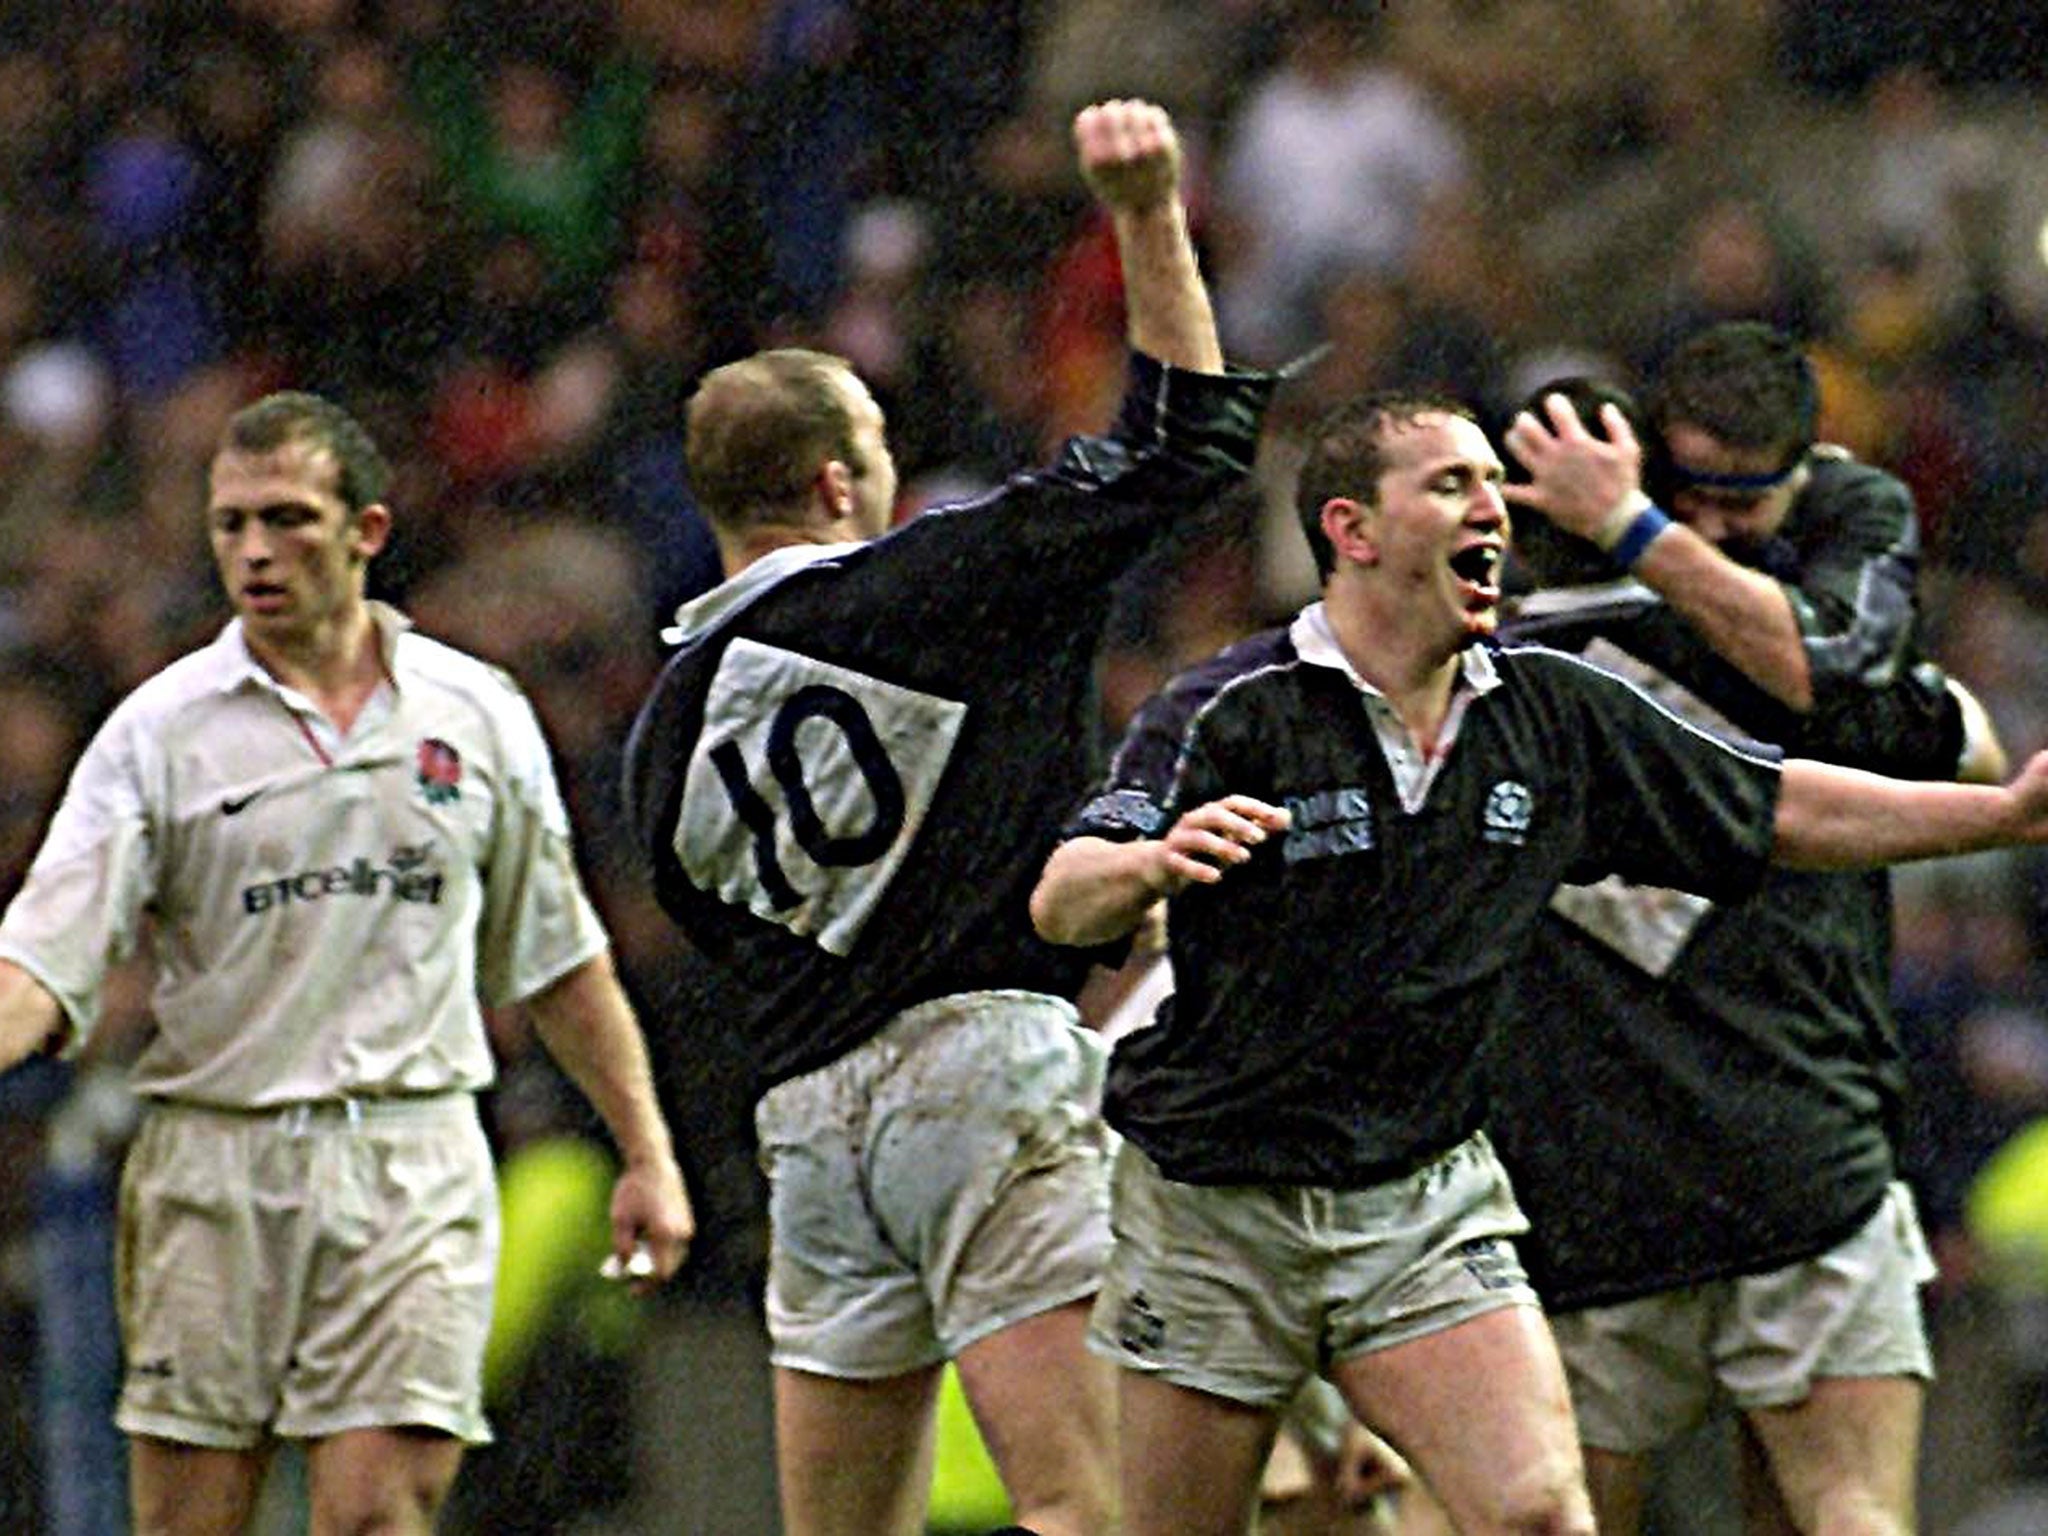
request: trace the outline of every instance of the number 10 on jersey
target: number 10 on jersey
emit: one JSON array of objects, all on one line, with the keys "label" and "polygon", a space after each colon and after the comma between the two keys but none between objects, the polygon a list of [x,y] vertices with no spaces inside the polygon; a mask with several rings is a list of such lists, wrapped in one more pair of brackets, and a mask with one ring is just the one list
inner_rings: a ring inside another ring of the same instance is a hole
[{"label": "number 10 on jersey", "polygon": [[726,649],[707,696],[704,723],[690,762],[672,845],[688,878],[699,888],[809,938],[831,953],[846,955],[908,854],[960,733],[966,706],[754,640],[736,639]]}]

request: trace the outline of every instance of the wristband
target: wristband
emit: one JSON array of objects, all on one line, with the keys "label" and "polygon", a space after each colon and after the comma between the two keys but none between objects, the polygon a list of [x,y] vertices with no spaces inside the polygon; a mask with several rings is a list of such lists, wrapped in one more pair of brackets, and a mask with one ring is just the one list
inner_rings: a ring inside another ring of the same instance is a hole
[{"label": "wristband", "polygon": [[1671,519],[1652,503],[1634,515],[1608,551],[1612,560],[1623,569],[1632,569],[1655,539],[1671,526]]},{"label": "wristband", "polygon": [[1605,514],[1597,526],[1583,536],[1604,552],[1611,552],[1642,511],[1652,506],[1651,498],[1639,488],[1632,491]]}]

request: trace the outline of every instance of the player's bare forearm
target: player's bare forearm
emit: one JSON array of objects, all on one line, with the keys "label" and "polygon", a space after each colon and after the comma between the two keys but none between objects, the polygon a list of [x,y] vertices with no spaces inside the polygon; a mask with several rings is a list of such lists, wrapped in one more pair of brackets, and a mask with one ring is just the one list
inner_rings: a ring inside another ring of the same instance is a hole
[{"label": "player's bare forearm", "polygon": [[1036,932],[1050,943],[1085,946],[1111,942],[1133,932],[1166,890],[1159,858],[1160,843],[1150,840],[1123,842],[1082,836],[1062,843],[1051,855],[1030,900],[1030,911]]},{"label": "player's bare forearm", "polygon": [[1159,901],[1193,884],[1214,884],[1224,879],[1228,870],[1244,865],[1271,834],[1285,830],[1290,820],[1287,810],[1246,795],[1226,795],[1183,812],[1161,838],[1124,842],[1082,836],[1061,844],[1049,859],[1030,901],[1036,931],[1050,942],[1084,946],[1112,942],[1136,930]]},{"label": "player's bare forearm", "polygon": [[599,955],[570,971],[527,1001],[538,1033],[552,1058],[563,1068],[601,1116],[626,1162],[673,1159],[672,1141],[654,1098],[651,1070],[639,1026],[619,984],[609,956]]},{"label": "player's bare forearm", "polygon": [[63,1035],[67,1025],[60,1007],[49,991],[23,968],[9,961],[0,960],[0,1073],[56,1043]]},{"label": "player's bare forearm", "polygon": [[1896,780],[1838,765],[1796,759],[1785,764],[1775,824],[1774,861],[1788,867],[1818,870],[1864,868],[2048,841],[2048,751],[2032,757],[2010,783],[2000,786]]},{"label": "player's bare forearm", "polygon": [[1174,367],[1210,374],[1223,372],[1224,362],[1209,295],[1201,277],[1187,232],[1185,212],[1177,203],[1169,210],[1117,215],[1116,225],[1126,284],[1129,341],[1132,347]]},{"label": "player's bare forearm", "polygon": [[1086,107],[1075,119],[1074,136],[1084,178],[1111,215],[1124,278],[1128,336],[1133,347],[1168,365],[1206,373],[1221,373],[1224,365],[1211,302],[1191,241],[1181,189],[1182,157],[1177,135],[1167,112],[1149,102],[1117,100]]},{"label": "player's bare forearm", "polygon": [[1634,569],[1638,578],[1658,592],[1722,658],[1783,704],[1802,713],[1813,708],[1811,668],[1804,641],[1788,597],[1775,579],[1739,564],[1689,528],[1675,524],[1651,543]]},{"label": "player's bare forearm", "polygon": [[541,1043],[601,1115],[625,1165],[612,1203],[615,1241],[621,1251],[643,1242],[653,1254],[657,1278],[665,1278],[676,1270],[694,1230],[694,1218],[676,1159],[670,1132],[659,1108],[643,1036],[614,971],[608,953],[585,962],[527,1001]]},{"label": "player's bare forearm", "polygon": [[[1778,701],[1801,713],[1813,707],[1811,667],[1791,601],[1776,580],[1741,564],[1682,523],[1670,522],[1633,553],[1632,574],[1661,595],[1721,657]],[[1533,409],[1519,413],[1505,434],[1506,444],[1531,474],[1528,484],[1504,486],[1503,494],[1518,510],[1545,516],[1562,530],[1614,552],[1652,503],[1641,487],[1641,448],[1623,413],[1611,403],[1602,408],[1596,433],[1563,393],[1546,397],[1541,417]]]}]

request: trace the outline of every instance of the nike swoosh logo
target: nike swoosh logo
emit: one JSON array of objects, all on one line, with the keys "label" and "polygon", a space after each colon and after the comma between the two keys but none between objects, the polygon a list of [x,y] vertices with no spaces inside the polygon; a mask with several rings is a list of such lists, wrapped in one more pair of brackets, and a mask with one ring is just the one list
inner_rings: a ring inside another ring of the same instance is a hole
[{"label": "nike swoosh logo", "polygon": [[260,790],[238,798],[224,798],[219,805],[222,815],[231,817],[238,814],[262,794]]}]

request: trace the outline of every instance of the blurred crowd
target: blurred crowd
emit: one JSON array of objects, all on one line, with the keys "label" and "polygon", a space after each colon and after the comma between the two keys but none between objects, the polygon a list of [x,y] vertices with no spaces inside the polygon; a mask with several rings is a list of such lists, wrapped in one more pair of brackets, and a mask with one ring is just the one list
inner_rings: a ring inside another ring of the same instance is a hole
[{"label": "blurred crowd", "polygon": [[[717,577],[681,463],[681,406],[701,370],[767,343],[815,344],[851,358],[884,404],[905,483],[901,515],[983,487],[1102,417],[1120,379],[1124,343],[1113,247],[1070,166],[1071,112],[1101,95],[1145,95],[1171,108],[1194,157],[1196,229],[1233,358],[1274,365],[1331,344],[1285,391],[1259,487],[1130,590],[1102,668],[1109,725],[1171,669],[1296,605],[1312,579],[1283,503],[1292,430],[1332,400],[1382,383],[1441,385],[1495,414],[1549,375],[1590,371],[1639,384],[1674,338],[1713,318],[1766,317],[1806,338],[1822,371],[1827,436],[1903,476],[1920,498],[1936,655],[1983,696],[2015,756],[2048,744],[2048,274],[2038,241],[2048,190],[2033,183],[2045,25],[2026,4],[1802,4],[1789,0],[1432,0],[214,0],[11,0],[0,26],[0,892],[15,888],[76,751],[113,699],[224,621],[201,535],[202,472],[227,411],[271,386],[328,392],[369,423],[396,463],[396,538],[372,579],[426,628],[513,670],[550,730],[591,881],[668,1073],[706,1236],[684,1298],[750,1296],[759,1251],[743,1083],[718,1047],[716,995],[651,905],[617,824],[616,758],[670,608]],[[1989,1286],[2048,1297],[2048,1158],[2025,1134],[2048,1109],[2047,864],[2011,856],[1907,870],[1899,878],[1898,992],[1919,1088],[1906,1153],[1946,1265],[1936,1305]],[[35,1484],[33,1184],[0,1184],[0,1486]],[[508,1151],[567,1115],[515,1017],[503,1018],[495,1128]],[[0,1086],[0,1151],[33,1168],[75,1092],[76,1069],[48,1065]]]}]

